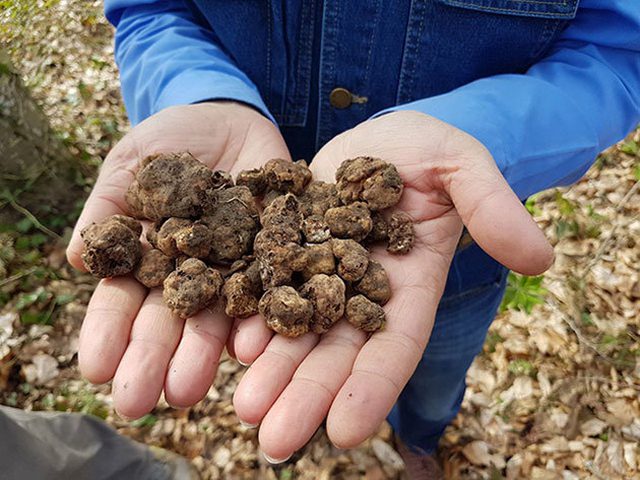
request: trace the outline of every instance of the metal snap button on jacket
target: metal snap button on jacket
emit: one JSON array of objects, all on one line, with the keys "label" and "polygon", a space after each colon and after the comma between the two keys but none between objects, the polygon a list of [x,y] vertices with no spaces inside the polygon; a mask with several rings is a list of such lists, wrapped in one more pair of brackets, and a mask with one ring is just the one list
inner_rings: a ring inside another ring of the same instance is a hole
[{"label": "metal snap button on jacket", "polygon": [[350,91],[342,87],[338,87],[333,89],[330,93],[329,97],[330,103],[334,108],[343,109],[348,108],[351,104],[353,99],[353,95]]}]

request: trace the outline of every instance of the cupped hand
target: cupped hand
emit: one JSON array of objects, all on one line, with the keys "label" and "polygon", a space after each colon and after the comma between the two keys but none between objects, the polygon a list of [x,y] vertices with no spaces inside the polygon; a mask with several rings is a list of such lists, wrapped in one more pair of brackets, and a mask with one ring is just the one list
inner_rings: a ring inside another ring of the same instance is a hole
[{"label": "cupped hand", "polygon": [[388,271],[393,294],[386,306],[387,326],[369,338],[342,320],[321,338],[311,333],[294,340],[268,334],[255,325],[247,325],[245,335],[254,339],[251,345],[235,342],[235,352],[239,359],[252,364],[235,393],[234,404],[240,419],[249,424],[260,424],[259,438],[263,452],[274,461],[284,460],[307,442],[325,418],[328,436],[337,447],[354,447],[375,432],[390,410],[415,369],[428,342],[438,304],[444,288],[448,270],[464,225],[482,248],[502,264],[523,274],[539,274],[548,268],[553,260],[552,249],[537,226],[503,178],[486,148],[471,136],[434,118],[415,112],[397,112],[366,122],[332,140],[318,153],[311,166],[316,179],[334,181],[335,170],[343,160],[362,155],[379,157],[396,165],[405,184],[405,190],[398,208],[414,218],[416,238],[414,249],[406,256],[391,255],[379,247],[373,254]]},{"label": "cupped hand", "polygon": [[[180,320],[164,305],[160,288],[148,290],[130,276],[101,280],[90,301],[80,336],[79,363],[82,374],[93,383],[103,383],[113,379],[113,397],[116,410],[123,417],[136,418],[148,413],[156,404],[163,389],[167,402],[178,407],[190,406],[203,398],[213,381],[220,355],[230,335],[232,323],[224,314],[203,311],[184,321]],[[243,169],[253,168],[273,157],[289,158],[288,150],[278,130],[271,122],[249,107],[234,102],[212,102],[163,110],[137,126],[117,144],[107,157],[75,228],[67,252],[68,260],[75,268],[84,269],[80,257],[83,246],[79,233],[86,225],[114,214],[126,214],[125,193],[134,177],[139,159],[154,153],[181,151],[189,151],[212,169],[221,169],[236,173]],[[246,320],[254,324],[262,335],[266,335],[266,326],[254,320]]]}]

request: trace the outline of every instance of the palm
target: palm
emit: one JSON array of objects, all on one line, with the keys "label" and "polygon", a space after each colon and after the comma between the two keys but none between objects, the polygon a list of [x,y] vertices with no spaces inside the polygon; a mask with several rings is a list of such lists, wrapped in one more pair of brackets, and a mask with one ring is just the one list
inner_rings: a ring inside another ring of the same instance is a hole
[{"label": "palm", "polygon": [[[499,252],[501,240],[492,227],[500,229],[502,220],[493,221],[487,228],[482,224],[496,201],[498,206],[496,211],[516,233],[523,231],[523,242],[529,242],[534,251],[531,255],[548,254],[542,237],[533,230],[535,226],[504,182],[494,166],[486,151],[476,147],[468,136],[458,137],[458,131],[441,123],[405,114],[398,119],[387,116],[372,122],[367,122],[336,138],[321,150],[312,164],[315,178],[332,182],[335,171],[342,160],[361,155],[378,156],[396,165],[405,184],[405,191],[398,208],[408,213],[415,221],[416,240],[414,248],[407,256],[394,256],[378,247],[373,254],[387,269],[393,293],[391,300],[385,306],[387,324],[385,329],[368,338],[342,321],[321,338],[311,334],[292,340],[261,333],[260,327],[249,324],[236,335],[235,348],[237,356],[247,362],[255,360],[236,391],[234,402],[239,416],[245,423],[260,424],[260,447],[273,459],[283,459],[306,443],[326,416],[328,436],[339,447],[353,447],[373,433],[386,416],[417,365],[427,344],[452,257],[464,223],[487,250],[509,266],[523,271],[540,269],[525,253],[522,261]],[[458,176],[456,164],[441,160],[453,155],[463,157],[467,148],[472,158],[482,168],[470,191],[467,181],[475,176],[472,168],[466,178]],[[483,195],[489,203],[481,208],[474,206]],[[430,133],[435,141],[425,140]]]},{"label": "palm", "polygon": [[[163,303],[160,289],[147,290],[129,276],[102,280],[97,287],[89,304],[80,339],[79,363],[83,375],[95,384],[113,380],[113,393],[116,410],[123,416],[138,417],[150,411],[156,404],[163,389],[168,403],[177,406],[188,406],[197,402],[205,395],[213,380],[219,358],[231,330],[231,321],[222,314],[204,311],[185,321],[178,320]],[[211,168],[237,172],[273,157],[288,157],[287,149],[277,130],[270,122],[248,107],[230,103],[218,103],[172,108],[157,114],[138,126],[117,145],[105,161],[100,176],[77,224],[68,252],[70,263],[82,269],[80,257],[82,245],[78,232],[87,224],[113,214],[126,213],[124,194],[132,179],[139,159],[156,152],[188,150]]]}]

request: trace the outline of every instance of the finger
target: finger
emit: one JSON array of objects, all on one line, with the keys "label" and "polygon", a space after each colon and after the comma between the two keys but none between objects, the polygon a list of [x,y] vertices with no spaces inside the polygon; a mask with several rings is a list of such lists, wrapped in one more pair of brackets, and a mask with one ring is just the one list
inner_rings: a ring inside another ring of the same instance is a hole
[{"label": "finger", "polygon": [[188,407],[202,400],[213,383],[221,355],[231,327],[232,320],[221,313],[203,310],[185,321],[182,337],[170,363],[165,380],[165,398],[170,405],[181,408]]},{"label": "finger", "polygon": [[262,315],[255,315],[246,319],[238,320],[236,324],[236,330],[234,336],[233,350],[237,359],[241,364],[246,366],[252,364],[265,349],[267,345],[275,333],[268,328]]},{"label": "finger", "polygon": [[229,171],[235,175],[241,170],[257,168],[271,159],[276,158],[291,160],[291,156],[284,140],[277,127],[267,120],[262,117],[258,117],[249,125],[248,130],[241,149]]},{"label": "finger", "polygon": [[269,410],[262,422],[259,433],[259,440],[262,451],[269,457],[275,459],[284,459],[307,443],[324,419],[337,393],[350,373],[355,358],[365,340],[365,333],[353,329],[347,322],[340,322],[321,338],[319,343],[305,359],[295,373],[291,381]]},{"label": "finger", "polygon": [[112,379],[127,346],[132,324],[142,304],[147,293],[147,289],[134,279],[129,277],[119,277],[111,279],[104,279],[100,281],[91,298],[81,330],[78,355],[79,367],[83,376],[93,383],[104,383]]},{"label": "finger", "polygon": [[384,329],[372,335],[359,352],[353,366],[351,373],[338,392],[327,417],[327,432],[332,442],[340,448],[349,448],[357,445],[373,434],[386,417],[417,366],[429,339],[438,303],[442,293],[452,254],[444,255],[433,250],[429,244],[431,240],[440,244],[443,251],[453,251],[456,240],[455,236],[450,238],[448,244],[439,239],[439,232],[451,230],[460,220],[445,220],[416,224],[416,245],[408,255],[394,256],[376,249],[373,256],[381,262],[388,273],[393,295],[384,307],[387,321]]},{"label": "finger", "polygon": [[237,359],[234,346],[235,341],[235,337],[239,324],[243,319],[233,319],[233,323],[225,346],[227,350],[228,355],[232,358]]},{"label": "finger", "polygon": [[127,418],[137,418],[151,411],[155,406],[161,394],[169,363],[181,337],[184,323],[167,308],[163,301],[161,289],[152,289],[143,304],[133,324],[129,343],[115,374],[113,382],[113,395],[116,412]]},{"label": "finger", "polygon": [[[339,448],[350,448],[356,446],[373,434],[388,414],[403,388],[415,369],[425,347],[432,323],[425,320],[430,316],[422,304],[416,305],[417,294],[428,294],[417,289],[412,289],[412,294],[397,293],[395,300],[390,301],[386,309],[388,322],[384,330],[373,335],[362,348],[353,365],[353,369],[337,394],[327,420],[327,432],[332,442]],[[419,316],[414,313],[412,319],[407,309],[415,309]]]},{"label": "finger", "polygon": [[490,255],[498,261],[509,268],[525,275],[538,275],[550,267],[554,259],[553,249],[538,226],[517,197],[493,162],[478,162],[472,170],[462,171],[451,177],[449,193],[458,213],[475,241]]},{"label": "finger", "polygon": [[237,416],[245,423],[251,425],[259,424],[271,406],[288,384],[299,365],[318,342],[318,336],[310,333],[297,338],[288,338],[281,335],[274,336],[264,351],[246,372],[234,394],[233,401]]}]

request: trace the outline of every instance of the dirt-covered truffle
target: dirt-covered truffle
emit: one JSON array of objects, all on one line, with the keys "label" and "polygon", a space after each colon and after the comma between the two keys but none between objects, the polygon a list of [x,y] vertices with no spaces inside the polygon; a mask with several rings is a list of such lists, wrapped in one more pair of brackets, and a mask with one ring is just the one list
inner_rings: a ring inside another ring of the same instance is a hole
[{"label": "dirt-covered truffle", "polygon": [[308,280],[313,276],[317,274],[325,274],[330,275],[336,272],[335,258],[332,247],[331,242],[325,242],[325,243],[305,245],[307,260],[302,273],[304,280]]},{"label": "dirt-covered truffle", "polygon": [[299,233],[302,225],[303,217],[300,211],[300,205],[298,200],[293,194],[286,194],[276,198],[264,209],[260,218],[263,227],[283,227]]},{"label": "dirt-covered truffle", "polygon": [[261,291],[256,288],[251,279],[245,272],[238,272],[231,275],[225,282],[222,293],[226,301],[225,312],[228,316],[235,318],[245,318],[258,313],[258,304]]},{"label": "dirt-covered truffle", "polygon": [[313,318],[311,324],[311,330],[319,334],[326,332],[343,316],[345,305],[345,292],[346,290],[344,282],[336,275],[316,274],[300,287],[300,294],[312,302],[313,306]]},{"label": "dirt-covered truffle", "polygon": [[136,215],[153,220],[171,217],[191,218],[200,215],[203,211],[216,198],[212,193],[216,188],[213,172],[189,153],[157,154],[144,158],[140,163],[140,168],[125,197],[131,212]]},{"label": "dirt-covered truffle", "polygon": [[389,226],[387,221],[383,215],[379,212],[372,212],[371,216],[373,228],[365,239],[365,242],[368,244],[380,242],[386,242],[388,239],[388,232]]},{"label": "dirt-covered truffle", "polygon": [[372,211],[382,210],[398,203],[403,191],[403,183],[395,166],[378,158],[366,157],[359,157],[347,160],[341,164],[336,173],[337,188],[339,196],[344,203],[349,203],[357,201],[365,201]]},{"label": "dirt-covered truffle", "polygon": [[161,286],[168,275],[174,270],[175,264],[175,260],[157,249],[151,249],[144,253],[140,261],[134,271],[134,275],[137,280],[148,288],[152,288]]},{"label": "dirt-covered truffle", "polygon": [[366,204],[362,202],[355,202],[348,205],[339,207],[332,208],[326,211],[324,219],[328,226],[332,235],[338,238],[350,238],[359,241],[363,240],[370,232],[373,226],[369,210]]},{"label": "dirt-covered truffle", "polygon": [[293,273],[304,270],[307,262],[307,252],[299,243],[299,232],[283,226],[263,228],[255,237],[254,251],[258,264],[263,287],[266,289],[291,283]]},{"label": "dirt-covered truffle", "polygon": [[312,174],[306,164],[303,160],[293,162],[283,159],[272,159],[264,165],[263,170],[266,182],[269,189],[278,191],[283,193],[288,192],[298,195],[303,193],[305,187],[311,180]]},{"label": "dirt-covered truffle", "polygon": [[249,253],[259,226],[258,208],[249,189],[243,186],[236,186],[217,191],[216,206],[206,212],[201,221],[207,225],[211,234],[210,249],[208,260],[215,263],[229,264]]},{"label": "dirt-covered truffle", "polygon": [[176,246],[179,251],[184,254],[194,258],[206,258],[210,252],[213,239],[212,234],[207,225],[197,221],[190,225],[177,231],[174,237]]},{"label": "dirt-covered truffle", "polygon": [[391,289],[389,280],[386,272],[383,266],[375,260],[369,259],[367,270],[361,280],[353,286],[356,291],[364,295],[370,300],[381,305],[385,304],[391,296]]},{"label": "dirt-covered truffle", "polygon": [[282,195],[282,193],[275,190],[268,190],[264,195],[262,199],[262,204],[263,208],[266,208],[271,202],[277,198]]},{"label": "dirt-covered truffle", "polygon": [[220,189],[233,187],[234,183],[232,175],[228,172],[221,170],[215,170],[212,174],[212,178],[213,188],[217,190]]},{"label": "dirt-covered truffle", "polygon": [[403,212],[395,212],[391,217],[389,221],[388,232],[388,242],[387,251],[396,254],[407,254],[412,248],[414,243],[415,235],[413,226],[413,222],[410,216]]},{"label": "dirt-covered truffle", "polygon": [[312,215],[307,217],[303,220],[302,229],[306,242],[311,243],[321,243],[331,239],[331,233],[328,226],[324,220],[324,216],[318,215]]},{"label": "dirt-covered truffle", "polygon": [[254,196],[259,196],[264,194],[267,187],[267,183],[262,168],[257,168],[259,169],[244,170],[239,173],[236,178],[236,185],[241,186],[246,186]]},{"label": "dirt-covered truffle", "polygon": [[383,328],[385,321],[385,313],[383,308],[379,305],[369,300],[363,295],[356,295],[348,300],[346,305],[345,314],[346,318],[350,324],[357,328],[366,332],[373,332]]},{"label": "dirt-covered truffle", "polygon": [[331,243],[334,255],[340,260],[338,266],[338,273],[341,278],[349,282],[354,282],[360,280],[367,270],[369,259],[369,252],[361,245],[353,240],[349,239],[344,240],[340,239],[333,239]]},{"label": "dirt-covered truffle", "polygon": [[[359,157],[344,161],[336,173],[337,185],[315,180],[305,162],[273,159],[260,168],[240,172],[236,179],[223,170],[212,171],[188,153],[154,154],[141,160],[138,172],[125,197],[130,210],[136,216],[154,221],[145,235],[153,248],[142,255],[140,224],[132,217],[116,216],[100,224],[88,227],[82,233],[86,246],[82,259],[96,276],[122,275],[132,271],[141,283],[151,288],[163,285],[165,301],[177,315],[185,319],[204,308],[213,306],[220,296],[224,297],[226,314],[241,319],[261,311],[272,329],[289,336],[297,336],[309,331],[324,333],[346,313],[351,324],[366,331],[376,330],[385,322],[382,306],[391,296],[389,280],[383,266],[372,260],[364,245],[386,241],[390,253],[407,253],[414,243],[413,223],[407,214],[382,212],[398,202],[402,193],[402,182],[395,167],[377,158]],[[224,278],[212,265],[224,265]]]},{"label": "dirt-covered truffle", "polygon": [[259,311],[265,318],[268,326],[276,332],[288,337],[297,337],[309,331],[309,324],[313,315],[313,307],[311,301],[304,298],[291,286],[280,286],[268,290],[261,298],[259,304]]},{"label": "dirt-covered truffle", "polygon": [[173,312],[181,318],[188,318],[204,308],[211,307],[215,304],[219,297],[224,281],[219,271],[209,267],[201,260],[192,258],[182,262],[178,268],[165,279],[163,297],[165,302]]},{"label": "dirt-covered truffle", "polygon": [[82,256],[83,263],[92,275],[102,278],[124,275],[130,273],[135,267],[141,257],[142,251],[139,237],[142,230],[140,223],[133,218],[121,215],[114,215],[98,223],[93,223],[82,230],[81,235],[85,247]]},{"label": "dirt-covered truffle", "polygon": [[321,181],[312,181],[307,186],[303,194],[298,197],[301,205],[301,211],[305,218],[314,215],[323,216],[328,209],[340,206],[340,202],[335,184],[331,184]]},{"label": "dirt-covered truffle", "polygon": [[152,228],[147,233],[147,238],[154,247],[160,250],[166,255],[172,257],[176,257],[181,254],[181,253],[176,244],[176,236],[181,230],[189,227],[192,223],[189,219],[171,217],[162,223],[156,222]]}]

